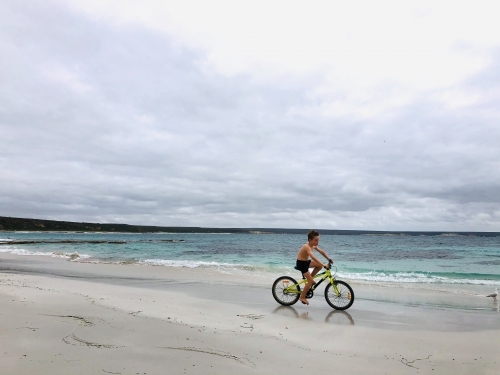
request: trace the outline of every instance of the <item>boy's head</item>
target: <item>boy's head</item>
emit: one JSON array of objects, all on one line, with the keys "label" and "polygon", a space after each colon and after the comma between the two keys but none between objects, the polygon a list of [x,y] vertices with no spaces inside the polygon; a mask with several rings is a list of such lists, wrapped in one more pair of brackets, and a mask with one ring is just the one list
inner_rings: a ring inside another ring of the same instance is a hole
[{"label": "boy's head", "polygon": [[319,233],[318,232],[314,230],[310,230],[308,233],[308,241],[310,241],[314,239],[315,237],[319,236]]}]

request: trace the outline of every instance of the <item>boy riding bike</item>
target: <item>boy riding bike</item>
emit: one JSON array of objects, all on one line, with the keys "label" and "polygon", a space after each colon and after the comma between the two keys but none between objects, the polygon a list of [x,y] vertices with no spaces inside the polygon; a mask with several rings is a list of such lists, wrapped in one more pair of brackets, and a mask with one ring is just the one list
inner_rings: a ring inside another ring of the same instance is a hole
[{"label": "boy riding bike", "polygon": [[[306,295],[310,288],[315,283],[313,278],[323,267],[328,268],[329,264],[324,264],[319,261],[314,254],[313,250],[317,251],[327,259],[330,263],[334,263],[323,250],[318,247],[319,241],[319,233],[312,229],[308,234],[308,243],[304,244],[299,251],[297,257],[296,268],[303,273],[303,277],[307,279],[307,284],[305,285],[299,298],[302,303],[308,305],[309,303],[306,297]],[[309,272],[309,268],[314,268],[312,272]]]}]

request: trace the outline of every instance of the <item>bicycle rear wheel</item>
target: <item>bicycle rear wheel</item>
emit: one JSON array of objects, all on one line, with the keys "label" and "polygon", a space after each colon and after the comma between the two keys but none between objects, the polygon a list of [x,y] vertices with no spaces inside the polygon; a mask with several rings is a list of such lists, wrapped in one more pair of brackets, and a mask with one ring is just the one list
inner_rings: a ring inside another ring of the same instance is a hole
[{"label": "bicycle rear wheel", "polygon": [[325,298],[328,304],[332,307],[337,310],[345,310],[349,308],[353,304],[354,300],[354,293],[351,287],[345,282],[338,280],[334,283],[336,283],[339,294],[338,296],[336,292],[332,285],[332,284],[327,285],[324,292]]},{"label": "bicycle rear wheel", "polygon": [[272,287],[272,293],[275,300],[282,305],[289,306],[295,304],[298,300],[300,296],[301,291],[300,286],[296,285],[297,281],[292,278],[288,276],[282,276],[275,280]]}]

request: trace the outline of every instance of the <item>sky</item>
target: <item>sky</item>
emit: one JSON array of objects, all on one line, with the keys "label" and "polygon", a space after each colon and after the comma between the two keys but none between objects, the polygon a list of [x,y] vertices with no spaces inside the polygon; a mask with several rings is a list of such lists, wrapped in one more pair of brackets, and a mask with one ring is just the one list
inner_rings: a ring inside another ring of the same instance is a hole
[{"label": "sky", "polygon": [[500,4],[496,1],[246,1],[82,0],[52,1],[0,0],[0,216],[143,225],[176,226],[442,231],[500,231]]}]

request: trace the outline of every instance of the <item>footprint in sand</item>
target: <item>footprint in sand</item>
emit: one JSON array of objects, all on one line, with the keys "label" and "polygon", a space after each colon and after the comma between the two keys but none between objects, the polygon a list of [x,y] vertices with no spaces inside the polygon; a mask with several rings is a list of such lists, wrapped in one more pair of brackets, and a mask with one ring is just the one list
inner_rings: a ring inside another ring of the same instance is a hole
[{"label": "footprint in sand", "polygon": [[264,317],[264,315],[247,314],[243,315],[237,315],[237,316],[250,319],[254,320],[259,319],[265,318]]}]

